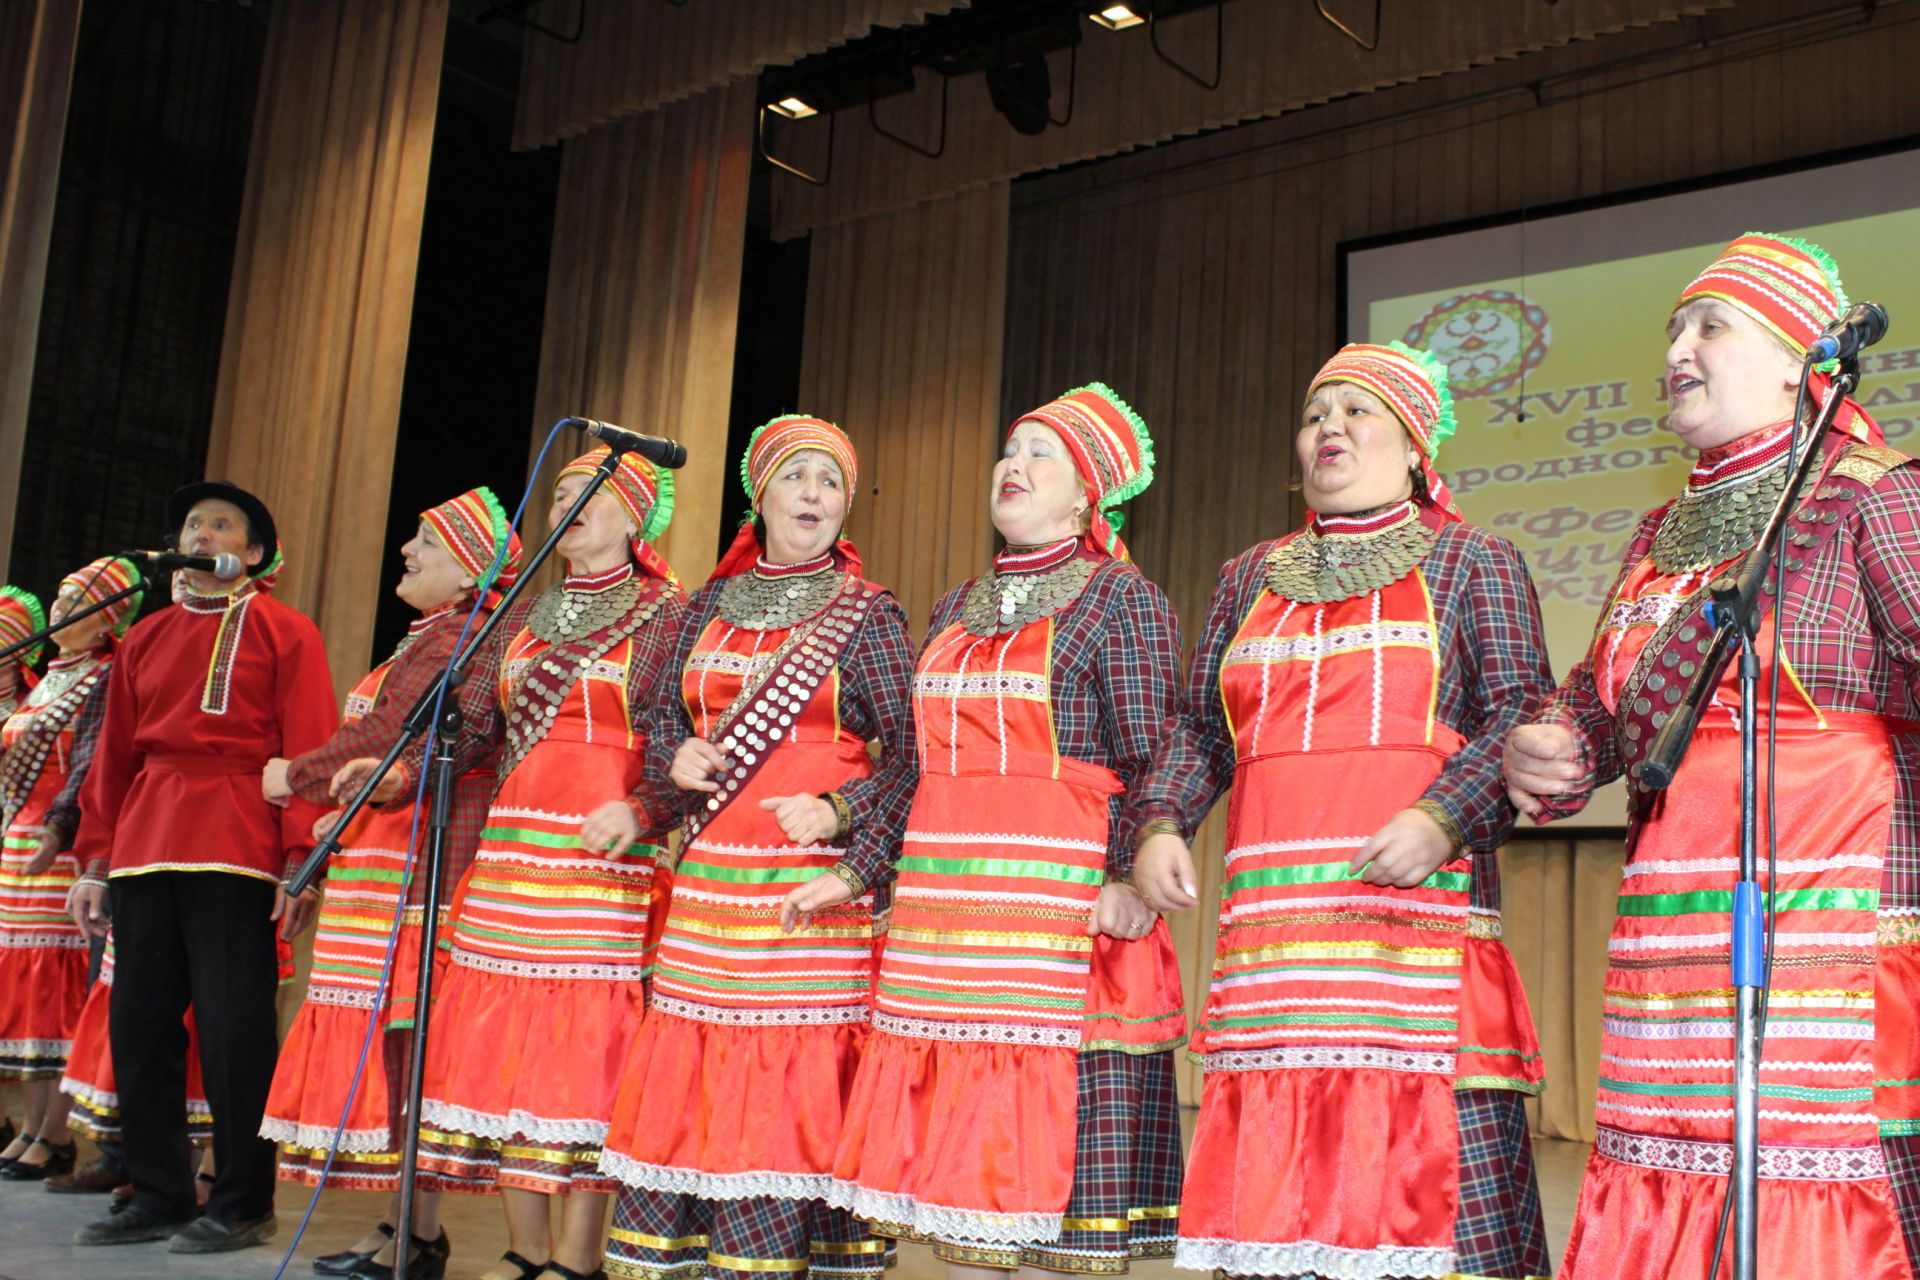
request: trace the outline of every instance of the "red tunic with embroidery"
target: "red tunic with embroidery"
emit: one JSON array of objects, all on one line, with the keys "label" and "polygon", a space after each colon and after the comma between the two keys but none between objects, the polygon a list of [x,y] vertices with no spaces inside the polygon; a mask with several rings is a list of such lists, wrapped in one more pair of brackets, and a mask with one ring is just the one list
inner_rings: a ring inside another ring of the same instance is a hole
[{"label": "red tunic with embroidery", "polygon": [[324,743],[338,723],[332,681],[319,631],[309,619],[245,582],[230,598],[186,594],[179,603],[137,623],[128,633],[110,675],[106,718],[83,795],[75,852],[89,877],[134,875],[158,871],[225,872],[278,882],[311,847],[311,829],[325,808],[299,799],[281,809],[263,799],[259,777],[268,759],[300,755]]}]

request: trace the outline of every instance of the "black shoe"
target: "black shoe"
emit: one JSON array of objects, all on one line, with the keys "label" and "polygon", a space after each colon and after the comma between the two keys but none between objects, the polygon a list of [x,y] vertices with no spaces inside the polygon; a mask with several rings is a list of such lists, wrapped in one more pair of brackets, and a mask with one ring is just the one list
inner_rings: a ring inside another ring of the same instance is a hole
[{"label": "black shoe", "polygon": [[[450,1255],[450,1241],[443,1228],[436,1240],[428,1241],[413,1235],[409,1252],[408,1275],[413,1280],[443,1280]],[[395,1273],[395,1267],[370,1260],[351,1273],[351,1280],[391,1280]]]},{"label": "black shoe", "polygon": [[33,1146],[48,1147],[51,1153],[46,1160],[36,1164],[18,1158],[0,1169],[0,1180],[15,1181],[39,1181],[51,1176],[68,1174],[73,1171],[76,1157],[76,1144],[70,1141],[62,1146],[56,1146],[43,1138],[34,1140]]},{"label": "black shoe", "polygon": [[75,1233],[74,1244],[84,1246],[128,1244],[168,1239],[188,1224],[185,1219],[161,1215],[136,1204],[129,1204],[120,1211],[83,1226]]},{"label": "black shoe", "polygon": [[556,1276],[563,1280],[608,1280],[607,1274],[604,1268],[596,1268],[592,1273],[580,1273],[551,1260],[540,1274],[543,1277],[550,1275]]},{"label": "black shoe", "polygon": [[228,1225],[210,1216],[203,1216],[181,1227],[169,1239],[168,1252],[180,1254],[202,1254],[232,1251],[261,1244],[272,1238],[277,1229],[277,1219],[270,1209],[264,1216],[248,1221]]},{"label": "black shoe", "polygon": [[518,1269],[519,1274],[516,1280],[534,1280],[549,1264],[531,1262],[516,1252],[510,1250],[502,1255],[502,1261]]},{"label": "black shoe", "polygon": [[[348,1250],[315,1258],[312,1263],[312,1270],[318,1274],[334,1276],[350,1276],[364,1264],[371,1261],[380,1248],[364,1251]],[[376,1228],[388,1241],[394,1237],[395,1226],[382,1221]]]}]

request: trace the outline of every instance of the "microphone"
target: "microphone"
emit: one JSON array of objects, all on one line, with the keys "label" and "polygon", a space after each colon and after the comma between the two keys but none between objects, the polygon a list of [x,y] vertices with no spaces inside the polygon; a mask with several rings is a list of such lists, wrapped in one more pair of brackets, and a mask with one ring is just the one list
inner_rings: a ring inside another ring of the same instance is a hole
[{"label": "microphone", "polygon": [[1889,322],[1886,310],[1879,304],[1870,301],[1857,303],[1828,327],[1809,349],[1808,363],[1821,363],[1838,358],[1849,358],[1877,342],[1884,336]]},{"label": "microphone", "polygon": [[116,553],[121,557],[143,562],[149,569],[166,572],[181,570],[191,570],[210,574],[223,581],[238,579],[246,574],[247,567],[239,556],[225,552],[214,556],[201,556],[169,551],[151,551],[135,550]]},{"label": "microphone", "polygon": [[677,469],[683,466],[687,459],[687,452],[684,446],[673,440],[632,432],[611,424],[577,417],[567,417],[564,423],[612,446],[619,451],[636,452],[663,467]]}]

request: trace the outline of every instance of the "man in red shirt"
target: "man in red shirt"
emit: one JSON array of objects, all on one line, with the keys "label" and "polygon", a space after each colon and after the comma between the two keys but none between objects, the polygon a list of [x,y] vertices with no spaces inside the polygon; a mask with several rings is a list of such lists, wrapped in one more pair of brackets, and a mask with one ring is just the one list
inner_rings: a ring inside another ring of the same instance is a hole
[{"label": "man in red shirt", "polygon": [[[259,1243],[272,1236],[275,1148],[257,1135],[277,1056],[275,928],[294,934],[311,918],[312,901],[288,902],[282,880],[306,850],[320,807],[296,800],[282,809],[264,801],[257,779],[269,758],[295,756],[323,744],[338,722],[332,682],[320,635],[310,620],[274,599],[260,581],[280,568],[272,516],[258,498],[230,484],[206,481],[176,491],[167,507],[183,553],[237,555],[248,573],[236,582],[184,571],[175,604],[131,628],[110,677],[105,721],[83,794],[75,851],[86,871],[72,895],[73,915],[89,934],[104,932],[110,905],[118,964],[110,1009],[110,1036],[133,1199],[126,1209],[81,1228],[75,1243],[97,1245],[168,1239],[173,1252],[218,1252]],[[194,1221],[195,1196],[185,1118],[185,1010],[194,1008],[214,1133],[216,1175],[204,1218]]]}]

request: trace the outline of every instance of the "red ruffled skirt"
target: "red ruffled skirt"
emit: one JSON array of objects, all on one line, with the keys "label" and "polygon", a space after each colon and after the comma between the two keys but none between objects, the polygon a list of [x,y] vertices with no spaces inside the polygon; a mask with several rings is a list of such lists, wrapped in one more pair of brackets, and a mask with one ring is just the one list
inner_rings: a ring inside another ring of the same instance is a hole
[{"label": "red ruffled skirt", "polygon": [[1177,1266],[1249,1275],[1435,1276],[1453,1272],[1459,1147],[1453,1084],[1440,1074],[1379,1069],[1214,1070],[1207,1074],[1184,1187]]},{"label": "red ruffled skirt", "polygon": [[0,1080],[58,1079],[64,1071],[87,993],[88,952],[84,946],[0,946]]},{"label": "red ruffled skirt", "polygon": [[[111,993],[111,940],[102,973],[90,991],[81,1012],[60,1090],[74,1100],[67,1121],[70,1129],[100,1144],[121,1142],[120,1113],[109,1039],[108,1018]],[[212,1118],[201,1073],[198,1037],[192,1010],[183,1018],[188,1034],[186,1061],[187,1124],[190,1141],[198,1148],[211,1144]]]},{"label": "red ruffled skirt", "polygon": [[437,1189],[486,1192],[498,1186],[552,1193],[613,1191],[617,1184],[599,1172],[597,1162],[618,1093],[629,1043],[646,1010],[643,982],[552,980],[503,975],[451,965],[436,1007],[425,1069],[421,1166]]},{"label": "red ruffled skirt", "polygon": [[[310,992],[282,1045],[260,1135],[281,1145],[279,1176],[317,1186],[338,1134],[338,1145],[327,1184],[357,1190],[391,1191],[398,1188],[406,1070],[411,1023],[391,1019],[392,1001],[370,1046],[365,1042],[373,1010],[315,1000]],[[396,945],[389,992],[406,993],[407,1009],[413,1005],[422,928],[404,924]],[[435,992],[444,980],[446,951],[442,950],[436,964]],[[351,1093],[353,1099],[342,1127],[342,1114]]]},{"label": "red ruffled skirt", "polygon": [[872,1032],[864,1022],[821,1025],[728,1026],[655,1011],[641,1027],[625,1070],[619,1074],[619,1091],[601,1162],[601,1171],[631,1186],[722,1199],[764,1196],[792,1199],[822,1198],[827,1194],[836,1146],[846,1123],[855,1074]]},{"label": "red ruffled skirt", "polygon": [[[1729,1185],[1726,1177],[1645,1167],[1607,1158],[1597,1151],[1589,1157],[1567,1254],[1560,1273],[1564,1280],[1609,1280],[1628,1276],[1680,1277],[1688,1260],[1701,1271],[1712,1255],[1721,1207]],[[1760,1178],[1758,1185],[1757,1275],[1777,1277],[1845,1277],[1849,1280],[1910,1280],[1912,1275],[1890,1181]],[[1724,1251],[1721,1275],[1731,1275],[1731,1240]],[[1812,1223],[1834,1229],[1812,1230]]]},{"label": "red ruffled skirt", "polygon": [[1055,1239],[1073,1186],[1077,1121],[1077,1052],[1072,1048],[950,1041],[877,1033],[870,1040],[848,1106],[829,1201],[873,1222],[881,1233],[903,1237],[1019,1243]]}]

